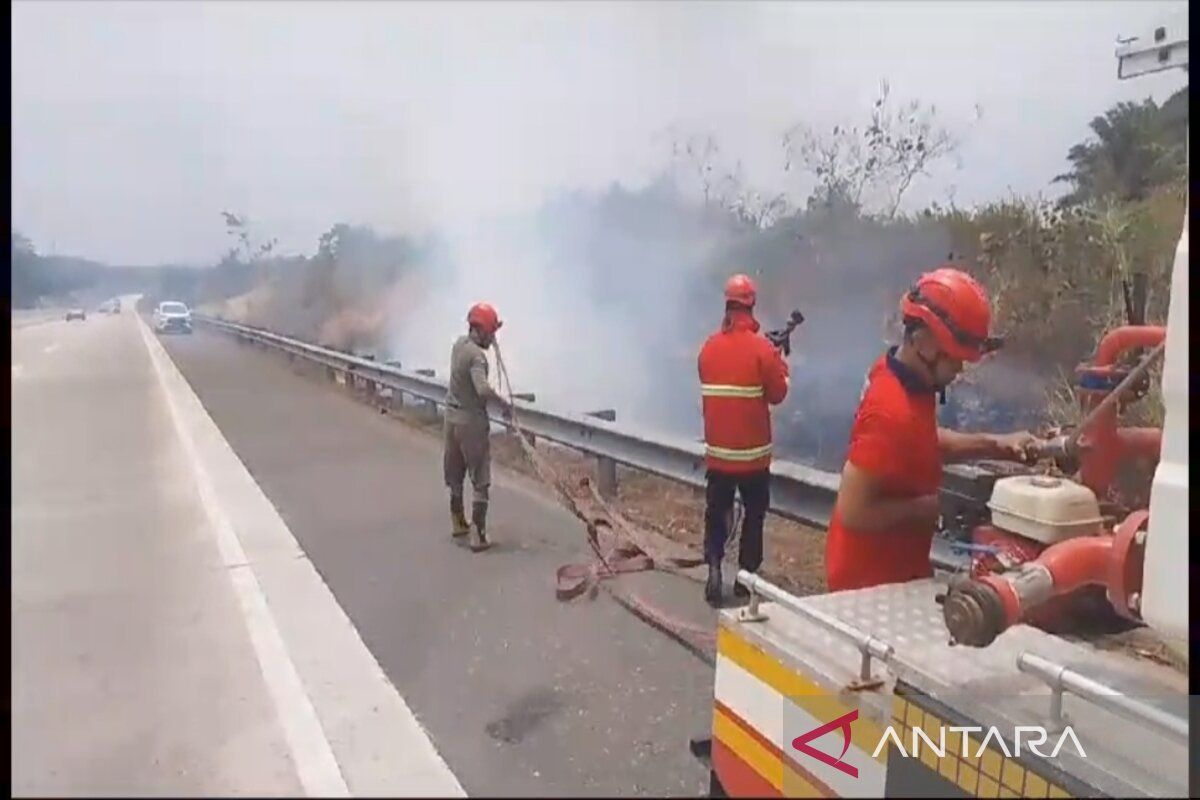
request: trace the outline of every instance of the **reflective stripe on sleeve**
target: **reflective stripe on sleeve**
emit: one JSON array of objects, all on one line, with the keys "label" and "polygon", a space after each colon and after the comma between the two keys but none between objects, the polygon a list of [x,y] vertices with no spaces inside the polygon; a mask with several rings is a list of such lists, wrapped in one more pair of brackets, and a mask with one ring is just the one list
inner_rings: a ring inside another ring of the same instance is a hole
[{"label": "reflective stripe on sleeve", "polygon": [[769,444],[760,447],[741,449],[724,448],[706,444],[706,453],[710,456],[731,461],[753,461],[771,454],[773,445]]},{"label": "reflective stripe on sleeve", "polygon": [[763,386],[744,386],[709,384],[701,384],[701,395],[711,397],[738,397],[753,398],[762,397],[764,393]]}]

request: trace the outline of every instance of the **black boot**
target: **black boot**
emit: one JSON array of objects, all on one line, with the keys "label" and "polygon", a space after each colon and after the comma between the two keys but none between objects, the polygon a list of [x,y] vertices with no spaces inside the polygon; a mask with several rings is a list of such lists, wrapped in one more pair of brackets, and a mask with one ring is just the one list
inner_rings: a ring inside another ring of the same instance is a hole
[{"label": "black boot", "polygon": [[460,496],[451,496],[450,504],[452,527],[451,535],[454,537],[460,537],[466,535],[470,532],[470,526],[465,515],[463,498]]},{"label": "black boot", "polygon": [[750,591],[742,583],[735,581],[733,588],[733,593],[736,598],[742,599],[746,599],[750,597]]},{"label": "black boot", "polygon": [[472,519],[475,535],[470,545],[471,549],[476,552],[484,550],[491,546],[486,534],[486,523],[488,503],[476,501],[473,505],[472,515]]},{"label": "black boot", "polygon": [[705,598],[709,605],[715,608],[719,608],[722,601],[722,585],[721,564],[720,560],[710,560],[708,564],[709,568],[708,578],[705,587]]}]

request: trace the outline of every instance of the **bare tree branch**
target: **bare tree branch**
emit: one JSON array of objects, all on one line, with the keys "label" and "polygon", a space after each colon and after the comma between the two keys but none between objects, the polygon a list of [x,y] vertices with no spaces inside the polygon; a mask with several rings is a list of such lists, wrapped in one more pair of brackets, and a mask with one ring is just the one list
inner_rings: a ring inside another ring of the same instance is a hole
[{"label": "bare tree branch", "polygon": [[[936,107],[912,100],[896,108],[891,101],[890,85],[884,79],[871,109],[868,124],[862,129],[837,124],[827,135],[803,124],[794,125],[784,132],[785,172],[797,167],[817,178],[815,196],[818,202],[832,202],[839,198],[857,207],[864,206],[869,199],[882,200],[882,215],[894,219],[906,194],[920,176],[928,176],[930,167],[955,153],[960,142],[937,121]],[[976,119],[981,117],[982,109],[976,107]]]}]

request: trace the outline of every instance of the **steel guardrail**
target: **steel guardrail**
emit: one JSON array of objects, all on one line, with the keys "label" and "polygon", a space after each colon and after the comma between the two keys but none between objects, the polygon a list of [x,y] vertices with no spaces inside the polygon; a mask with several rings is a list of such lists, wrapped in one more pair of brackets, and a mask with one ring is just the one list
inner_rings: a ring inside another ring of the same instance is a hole
[{"label": "steel guardrail", "polygon": [[[523,428],[533,435],[603,459],[702,489],[705,485],[705,461],[703,444],[645,431],[588,415],[548,409],[519,399],[515,401]],[[437,378],[276,334],[265,330],[193,313],[195,321],[383,386],[397,392],[440,406],[445,404],[446,384]],[[790,462],[775,460],[771,468],[771,511],[781,516],[823,529],[828,527],[841,476]],[[494,422],[504,426],[504,420],[497,414],[490,416]]]},{"label": "steel guardrail", "polygon": [[[705,485],[704,449],[700,443],[644,431],[588,414],[553,411],[524,400],[515,399],[524,427],[529,433],[599,458],[702,489]],[[436,406],[445,405],[446,383],[430,375],[420,373],[276,334],[266,330],[193,313],[193,320],[341,372],[355,375]],[[774,460],[771,467],[771,513],[823,530],[827,530],[841,479],[837,474],[782,460]],[[947,539],[935,535],[930,557],[934,567],[953,573],[965,569],[970,560],[952,549]],[[490,415],[493,422],[506,425],[499,415]]]}]

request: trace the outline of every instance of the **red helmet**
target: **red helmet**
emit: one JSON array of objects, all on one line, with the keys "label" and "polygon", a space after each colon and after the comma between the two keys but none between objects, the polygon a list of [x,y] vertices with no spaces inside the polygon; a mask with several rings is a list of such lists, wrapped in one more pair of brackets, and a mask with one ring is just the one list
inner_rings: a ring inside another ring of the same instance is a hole
[{"label": "red helmet", "polygon": [[486,334],[495,334],[503,324],[493,306],[485,302],[473,304],[468,313],[467,320],[470,326],[478,327]]},{"label": "red helmet", "polygon": [[989,300],[983,287],[967,273],[950,266],[944,266],[922,275],[902,299],[900,306],[903,318],[919,320],[930,329],[943,352],[952,358],[970,362],[978,361],[985,354],[1000,347],[1000,339],[989,338],[991,313]]},{"label": "red helmet", "polygon": [[751,308],[755,305],[757,292],[755,284],[751,278],[743,274],[736,274],[726,281],[724,293],[726,301],[732,301]]}]

